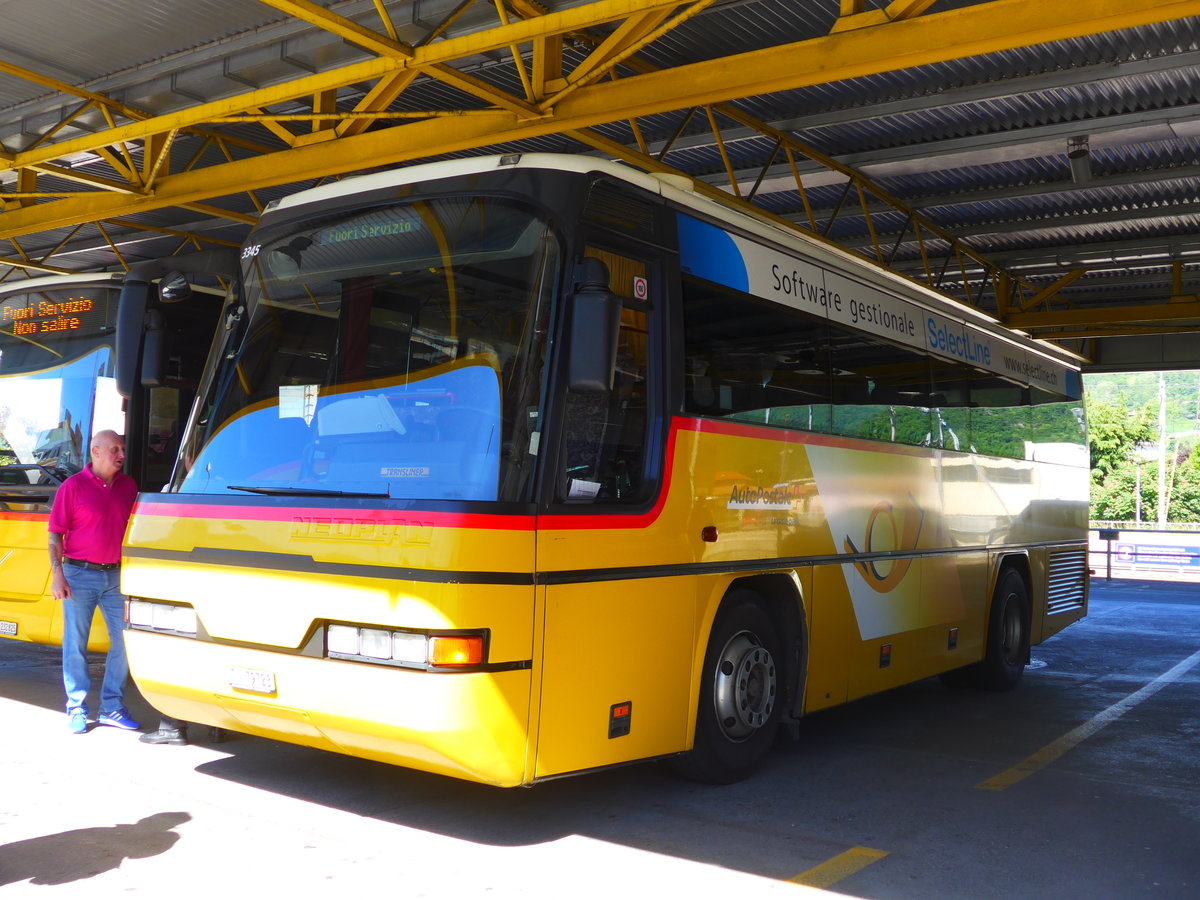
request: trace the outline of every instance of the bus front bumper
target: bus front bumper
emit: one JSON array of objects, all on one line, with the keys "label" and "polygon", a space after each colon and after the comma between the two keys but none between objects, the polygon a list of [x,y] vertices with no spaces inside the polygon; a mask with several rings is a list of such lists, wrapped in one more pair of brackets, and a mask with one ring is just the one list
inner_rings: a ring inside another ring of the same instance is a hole
[{"label": "bus front bumper", "polygon": [[433,672],[245,648],[131,629],[125,632],[131,672],[140,692],[156,709],[175,718],[497,786],[516,786],[525,782],[531,677],[529,668],[484,672]]}]

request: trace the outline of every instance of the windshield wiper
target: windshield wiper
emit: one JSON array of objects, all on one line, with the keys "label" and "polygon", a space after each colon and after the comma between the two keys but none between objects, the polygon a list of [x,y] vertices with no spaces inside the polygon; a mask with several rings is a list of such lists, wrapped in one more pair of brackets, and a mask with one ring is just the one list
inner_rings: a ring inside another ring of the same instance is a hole
[{"label": "windshield wiper", "polygon": [[229,485],[228,489],[255,493],[273,496],[302,496],[325,497],[378,498],[390,498],[390,492],[362,492],[319,489],[272,487],[244,486]]},{"label": "windshield wiper", "polygon": [[0,466],[0,469],[12,471],[23,471],[38,470],[51,479],[53,487],[59,485],[63,482],[64,478],[59,476],[55,471],[40,463],[24,464],[17,463]]},{"label": "windshield wiper", "polygon": [[48,502],[50,498],[48,494],[44,493],[21,493],[17,492],[11,493],[5,491],[0,493],[0,502],[9,502],[33,504]]}]

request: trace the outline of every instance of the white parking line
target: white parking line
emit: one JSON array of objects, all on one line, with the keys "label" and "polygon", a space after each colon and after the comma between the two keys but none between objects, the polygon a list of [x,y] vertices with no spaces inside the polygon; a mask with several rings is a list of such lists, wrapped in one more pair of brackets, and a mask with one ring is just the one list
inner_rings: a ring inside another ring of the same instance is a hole
[{"label": "white parking line", "polygon": [[1171,683],[1200,663],[1199,650],[1143,687],[1102,711],[1087,721],[1007,770],[976,785],[979,790],[1002,791],[1048,765],[1086,739]]}]

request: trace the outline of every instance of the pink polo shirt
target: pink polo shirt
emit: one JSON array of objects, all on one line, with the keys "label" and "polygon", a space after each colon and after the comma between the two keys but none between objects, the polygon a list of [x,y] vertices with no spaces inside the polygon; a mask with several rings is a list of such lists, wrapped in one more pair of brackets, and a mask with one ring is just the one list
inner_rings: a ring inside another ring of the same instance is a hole
[{"label": "pink polo shirt", "polygon": [[122,472],[117,473],[111,487],[93,472],[90,462],[83,470],[68,478],[59,488],[55,497],[48,525],[49,531],[64,535],[64,556],[99,564],[120,563],[124,533],[137,495],[136,480]]}]

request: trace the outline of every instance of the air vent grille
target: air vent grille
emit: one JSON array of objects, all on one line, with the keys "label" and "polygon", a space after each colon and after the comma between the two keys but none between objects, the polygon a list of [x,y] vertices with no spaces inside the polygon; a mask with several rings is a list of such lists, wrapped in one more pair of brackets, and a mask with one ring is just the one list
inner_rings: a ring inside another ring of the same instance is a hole
[{"label": "air vent grille", "polygon": [[1054,553],[1050,554],[1048,569],[1047,604],[1047,613],[1051,615],[1061,613],[1082,610],[1085,600],[1087,569],[1086,550],[1079,550]]}]

